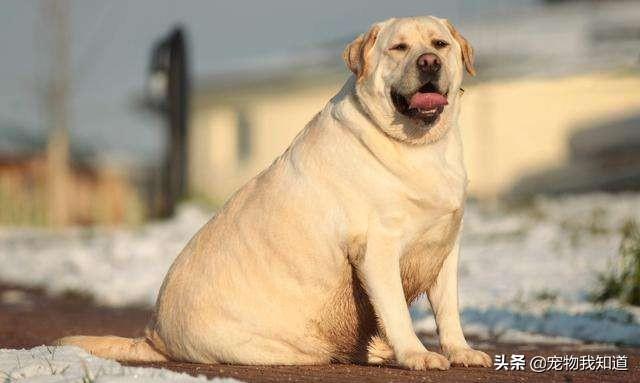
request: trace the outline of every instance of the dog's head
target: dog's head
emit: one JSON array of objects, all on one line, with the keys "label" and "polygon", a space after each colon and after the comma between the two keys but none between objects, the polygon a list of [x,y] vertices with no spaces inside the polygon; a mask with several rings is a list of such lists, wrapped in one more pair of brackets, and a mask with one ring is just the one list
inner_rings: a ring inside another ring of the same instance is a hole
[{"label": "dog's head", "polygon": [[360,102],[367,113],[386,134],[400,141],[416,144],[433,142],[440,138],[456,118],[464,67],[470,75],[475,75],[473,49],[467,41],[447,20],[430,16],[412,18],[392,19],[373,25],[369,31],[359,36],[345,48],[343,57],[348,67],[356,76],[356,92]]}]

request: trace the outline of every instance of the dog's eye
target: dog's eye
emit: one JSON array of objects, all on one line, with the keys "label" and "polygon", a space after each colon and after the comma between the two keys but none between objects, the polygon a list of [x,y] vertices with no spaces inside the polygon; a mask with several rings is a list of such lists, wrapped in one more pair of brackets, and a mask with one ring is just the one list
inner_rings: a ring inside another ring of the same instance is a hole
[{"label": "dog's eye", "polygon": [[432,41],[433,46],[437,48],[438,49],[446,47],[450,44],[446,41],[438,39]]},{"label": "dog's eye", "polygon": [[390,50],[399,51],[404,51],[408,50],[409,46],[405,43],[399,43],[394,45],[390,48],[389,48]]}]

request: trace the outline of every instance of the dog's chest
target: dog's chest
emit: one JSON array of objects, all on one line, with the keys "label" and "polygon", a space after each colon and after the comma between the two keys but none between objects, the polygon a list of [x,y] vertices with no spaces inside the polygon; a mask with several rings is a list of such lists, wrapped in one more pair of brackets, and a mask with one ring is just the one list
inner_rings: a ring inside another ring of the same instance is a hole
[{"label": "dog's chest", "polygon": [[[426,292],[435,281],[446,258],[454,247],[461,227],[467,184],[466,172],[460,157],[446,161],[426,161],[424,171],[405,181],[404,187],[398,197],[395,211],[403,214],[401,221],[402,242],[401,269],[404,291],[408,302],[413,301],[420,294]],[[388,210],[382,214],[393,214]]]}]

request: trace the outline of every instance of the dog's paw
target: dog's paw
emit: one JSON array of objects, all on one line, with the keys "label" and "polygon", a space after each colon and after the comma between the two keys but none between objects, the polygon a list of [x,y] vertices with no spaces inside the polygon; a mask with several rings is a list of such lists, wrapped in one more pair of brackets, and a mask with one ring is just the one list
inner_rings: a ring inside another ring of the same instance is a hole
[{"label": "dog's paw", "polygon": [[389,346],[387,342],[383,340],[380,336],[376,335],[371,340],[368,345],[367,350],[367,362],[370,364],[379,365],[386,364],[393,361],[395,359],[395,355],[393,349]]},{"label": "dog's paw", "polygon": [[483,352],[466,347],[464,348],[460,348],[454,349],[446,353],[449,362],[453,365],[469,367],[473,366],[488,367],[492,367],[492,360],[490,356]]},{"label": "dog's paw", "polygon": [[408,353],[399,358],[398,363],[403,367],[413,370],[426,370],[431,369],[446,370],[450,368],[450,362],[443,355],[425,350],[424,351]]}]

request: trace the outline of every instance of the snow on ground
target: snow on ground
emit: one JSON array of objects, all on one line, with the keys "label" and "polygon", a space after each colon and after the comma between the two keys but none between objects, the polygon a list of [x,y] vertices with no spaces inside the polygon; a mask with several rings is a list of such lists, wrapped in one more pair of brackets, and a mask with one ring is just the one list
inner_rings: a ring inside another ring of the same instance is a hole
[{"label": "snow on ground", "polygon": [[[460,280],[462,316],[467,333],[494,340],[522,342],[528,334],[545,334],[553,337],[547,340],[564,342],[568,338],[592,342],[604,342],[640,346],[640,310],[611,302],[604,305],[593,305],[588,300],[588,296],[596,286],[598,274],[615,264],[621,239],[621,227],[630,220],[640,221],[640,194],[616,195],[597,194],[550,199],[538,197],[529,206],[508,210],[499,207],[486,212],[474,205],[466,211],[463,238],[461,245]],[[417,325],[426,330],[435,329],[428,307],[421,301],[413,310]]]},{"label": "snow on ground", "polygon": [[[599,306],[589,302],[588,295],[596,286],[598,273],[615,265],[623,224],[631,219],[640,222],[640,194],[593,194],[558,198],[537,198],[527,205],[516,208],[501,206],[488,207],[470,203],[466,210],[460,266],[461,307],[466,333],[490,340],[521,342],[599,342],[640,346],[640,309],[612,302]],[[189,239],[212,215],[190,205],[182,207],[174,219],[131,229],[72,229],[57,233],[31,229],[0,229],[0,280],[28,286],[43,286],[51,292],[82,291],[92,294],[97,302],[108,305],[152,305],[165,273],[174,258]],[[411,308],[417,329],[431,331],[435,328],[428,304],[421,300]]]},{"label": "snow on ground", "polygon": [[206,213],[195,206],[187,205],[180,208],[176,217],[168,221],[156,222],[138,228],[96,229],[71,229],[60,232],[53,232],[42,229],[14,229],[0,228],[0,281],[9,282],[25,286],[42,286],[52,293],[63,293],[68,291],[89,293],[100,303],[112,306],[137,305],[153,305],[164,276],[174,259],[188,241],[214,213]]},{"label": "snow on ground", "polygon": [[34,382],[45,383],[70,383],[74,382],[83,383],[87,382],[104,383],[112,382],[123,383],[140,381],[149,382],[182,382],[187,383],[204,382],[231,383],[240,381],[229,378],[216,378],[209,380],[203,376],[193,377],[186,374],[155,368],[125,367],[114,361],[99,358],[89,354],[80,348],[72,347],[53,347],[42,346],[27,350],[16,350],[0,349],[0,380],[9,382],[27,379]]}]

